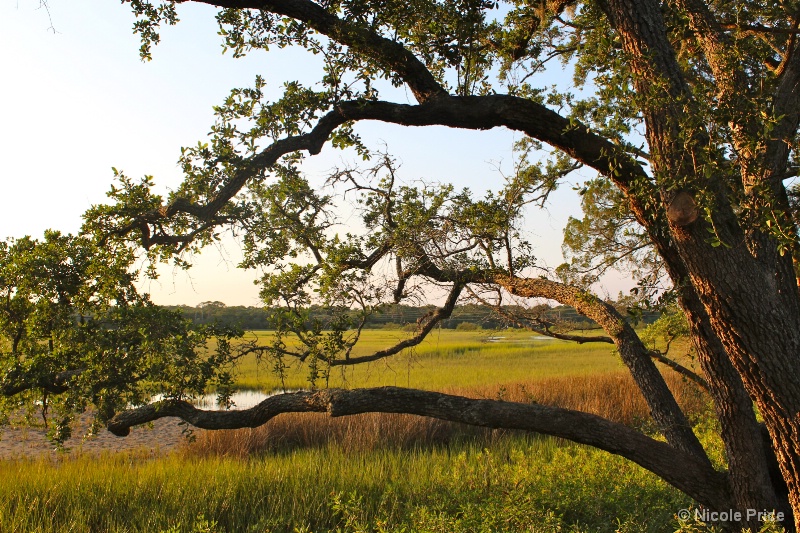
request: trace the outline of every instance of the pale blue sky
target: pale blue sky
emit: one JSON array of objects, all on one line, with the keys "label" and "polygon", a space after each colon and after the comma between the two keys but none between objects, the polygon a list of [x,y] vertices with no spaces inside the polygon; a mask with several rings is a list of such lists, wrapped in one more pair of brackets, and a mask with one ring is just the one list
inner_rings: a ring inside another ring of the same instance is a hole
[{"label": "pale blue sky", "polygon": [[[54,32],[50,28],[50,19],[37,0],[0,0],[0,74],[0,102],[3,106],[0,151],[3,191],[0,197],[0,237],[39,236],[47,227],[75,232],[81,224],[80,216],[91,204],[103,202],[112,178],[112,165],[134,178],[151,173],[160,187],[176,187],[181,177],[176,165],[180,146],[192,145],[203,138],[213,122],[212,106],[221,102],[231,88],[249,86],[257,73],[263,75],[276,96],[283,81],[297,79],[311,85],[318,77],[315,59],[302,51],[276,50],[239,60],[222,54],[212,8],[184,3],[178,7],[182,22],[162,32],[162,43],[153,50],[153,62],[141,63],[138,54],[139,41],[131,32],[133,17],[126,6],[104,0],[49,0]],[[435,128],[404,128],[375,123],[360,123],[356,129],[373,149],[383,141],[402,163],[401,177],[409,181],[421,178],[453,182],[479,191],[500,185],[496,166],[511,171],[512,144],[520,135],[506,130],[476,132]],[[224,253],[214,250],[203,254],[188,275],[165,267],[161,281],[143,286],[157,303],[168,304],[220,300],[232,305],[258,305],[257,288],[251,284],[256,274],[238,271],[234,266],[239,256],[235,243],[226,243]],[[569,215],[579,215],[576,195],[567,185],[554,195],[550,209],[532,216],[527,228],[536,247],[536,253],[547,266],[556,267],[561,261],[561,230]],[[326,146],[321,155],[310,159],[306,170],[317,177],[342,162],[345,155]],[[411,102],[403,89],[391,92],[394,101]],[[608,290],[614,295],[625,283],[609,280]]]}]

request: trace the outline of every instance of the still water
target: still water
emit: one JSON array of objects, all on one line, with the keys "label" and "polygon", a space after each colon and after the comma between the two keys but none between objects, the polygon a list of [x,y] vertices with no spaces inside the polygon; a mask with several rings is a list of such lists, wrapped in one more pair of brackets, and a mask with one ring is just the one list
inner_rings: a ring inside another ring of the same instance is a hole
[{"label": "still water", "polygon": [[[265,399],[271,396],[283,393],[283,390],[276,390],[269,393],[253,390],[241,390],[231,396],[231,400],[234,405],[230,408],[233,410],[243,410],[253,407]],[[204,409],[211,409],[220,410],[224,408],[217,404],[217,394],[208,394],[192,402],[196,407]],[[296,390],[288,390],[285,392],[296,392]]]}]

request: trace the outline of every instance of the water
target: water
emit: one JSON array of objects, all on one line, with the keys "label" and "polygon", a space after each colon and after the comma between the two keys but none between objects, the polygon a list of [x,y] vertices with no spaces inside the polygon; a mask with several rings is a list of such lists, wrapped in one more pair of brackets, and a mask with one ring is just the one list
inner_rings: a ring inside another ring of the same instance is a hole
[{"label": "water", "polygon": [[[267,393],[256,390],[240,390],[231,396],[231,400],[234,405],[229,409],[234,410],[243,410],[251,408],[255,406],[268,397],[283,393],[283,390],[277,390]],[[208,410],[222,410],[225,408],[217,404],[217,395],[212,393],[196,399],[191,403],[198,408]],[[161,395],[152,398],[152,402],[162,399]],[[288,390],[285,392],[296,392],[300,389]]]},{"label": "water", "polygon": [[543,340],[550,341],[557,340],[551,337],[539,335],[535,335],[525,339],[509,339],[503,336],[494,336],[486,338],[486,342],[495,343],[526,343]]},{"label": "water", "polygon": [[[265,393],[261,391],[251,390],[243,390],[235,393],[230,397],[234,405],[230,408],[233,410],[241,410],[248,409],[255,406],[265,399],[273,395],[282,393],[282,391],[276,391],[269,393]],[[204,409],[222,410],[224,407],[217,405],[217,394],[208,394],[192,402],[196,407]]]}]

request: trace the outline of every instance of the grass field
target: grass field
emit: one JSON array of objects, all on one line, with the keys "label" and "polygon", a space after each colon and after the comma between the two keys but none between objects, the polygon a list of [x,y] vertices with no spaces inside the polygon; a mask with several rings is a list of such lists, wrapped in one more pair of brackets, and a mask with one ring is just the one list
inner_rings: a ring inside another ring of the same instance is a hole
[{"label": "grass field", "polygon": [[[678,527],[673,515],[692,502],[659,479],[621,458],[556,439],[528,434],[474,429],[406,415],[364,415],[332,419],[320,414],[288,414],[254,430],[197,433],[197,439],[173,455],[156,459],[128,454],[98,458],[66,456],[56,461],[0,461],[0,531],[229,532],[454,532],[673,532]],[[513,401],[532,401],[583,409],[647,429],[647,408],[609,345],[578,345],[556,341],[532,341],[530,332],[502,332],[506,342],[488,343],[486,332],[435,331],[416,351],[332,376],[330,386],[410,386]],[[700,424],[698,431],[717,462],[722,462],[721,447],[707,419],[708,400],[693,387],[669,371],[664,373],[679,400]],[[243,362],[239,385],[272,391],[279,383],[252,359]],[[368,331],[362,354],[396,341],[402,332]],[[306,387],[304,368],[293,368],[286,387]]]},{"label": "grass field", "polygon": [[[560,340],[534,340],[537,335],[521,330],[483,331],[466,332],[446,329],[433,331],[421,344],[394,357],[362,365],[334,368],[330,382],[331,387],[360,387],[390,385],[436,390],[502,384],[558,376],[584,376],[623,370],[622,365],[610,344],[586,344],[581,346]],[[249,356],[241,362],[237,385],[243,388],[271,391],[280,387],[280,380],[271,372],[268,360],[258,365],[255,356]],[[352,356],[365,355],[392,346],[410,334],[397,330],[365,330]],[[293,389],[308,387],[307,370],[303,365],[293,364],[287,374],[286,387]],[[271,332],[249,332],[248,338],[267,338]],[[491,337],[504,337],[498,342],[488,342]]]},{"label": "grass field", "polygon": [[50,462],[0,462],[0,530],[21,532],[88,531],[241,531],[264,532],[337,531],[352,533],[370,531],[471,532],[508,531],[596,531],[657,532],[674,530],[673,514],[690,504],[687,498],[636,466],[610,455],[544,438],[497,438],[490,448],[485,443],[412,450],[387,449],[353,453],[336,446],[296,450],[251,460],[212,457],[201,460],[179,455],[157,460],[141,460],[133,456],[112,456],[97,460],[86,457]]}]

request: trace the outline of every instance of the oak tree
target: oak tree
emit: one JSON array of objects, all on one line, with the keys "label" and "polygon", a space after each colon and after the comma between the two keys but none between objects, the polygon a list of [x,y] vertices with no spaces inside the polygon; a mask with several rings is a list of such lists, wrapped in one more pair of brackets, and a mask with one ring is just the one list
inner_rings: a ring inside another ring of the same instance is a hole
[{"label": "oak tree", "polygon": [[[584,2],[565,0],[455,0],[192,0],[215,7],[223,43],[236,57],[272,47],[299,46],[325,58],[318,85],[287,84],[281,98],[267,102],[261,76],[249,88],[235,88],[218,108],[209,141],[182,151],[183,185],[165,197],[157,194],[149,180],[137,182],[120,175],[110,203],[87,212],[86,234],[127,251],[138,242],[153,260],[168,260],[217,240],[229,228],[245,242],[245,266],[270,265],[262,284],[262,299],[273,308],[278,329],[272,343],[245,347],[277,361],[299,359],[310,366],[313,383],[321,385],[332,367],[379,360],[416,344],[463,299],[546,298],[572,306],[602,326],[645,397],[665,442],[592,415],[545,406],[471,399],[400,388],[342,390],[322,389],[273,396],[251,410],[210,412],[194,408],[180,391],[157,403],[121,410],[106,418],[109,430],[123,436],[133,425],[172,415],[204,429],[254,427],[283,412],[318,411],[337,416],[366,412],[412,413],[484,426],[528,429],[589,444],[635,461],[711,509],[786,509],[800,527],[800,312],[797,198],[787,180],[796,175],[800,102],[800,3],[795,1],[607,0]],[[633,264],[644,289],[665,276],[686,321],[719,422],[728,462],[726,472],[715,470],[653,362],[655,357],[615,308],[586,289],[600,271],[626,261]],[[371,151],[354,129],[359,121],[483,130],[504,127],[524,134],[516,173],[483,198],[449,185],[408,186],[397,180],[391,158]],[[566,235],[572,262],[556,274],[539,269],[521,230],[527,205],[546,202],[550,192],[578,167],[597,173],[581,192],[586,216],[569,224]],[[432,282],[442,286],[444,303],[420,320],[414,333],[398,344],[364,356],[352,352],[366,318],[387,302],[410,299]],[[340,168],[323,188],[312,187],[301,173],[302,158],[318,154],[326,144],[353,149],[373,162],[368,169]],[[142,57],[149,58],[161,24],[177,24],[180,1],[123,0],[137,13]],[[47,367],[50,378],[26,381],[27,372],[6,374],[6,394],[27,388],[70,390],[83,384],[82,364],[64,358]],[[580,97],[540,86],[540,74],[559,60],[590,96]],[[344,197],[357,201],[363,231],[336,234],[336,204]],[[313,302],[341,310],[330,324],[310,324],[306,311]],[[404,86],[417,102],[409,104],[384,99],[386,85]],[[9,295],[35,304],[41,297],[25,297],[20,288],[6,288]],[[18,365],[39,359],[11,348]],[[532,161],[542,146],[553,149],[547,162]],[[765,440],[754,407],[764,421]]]}]

